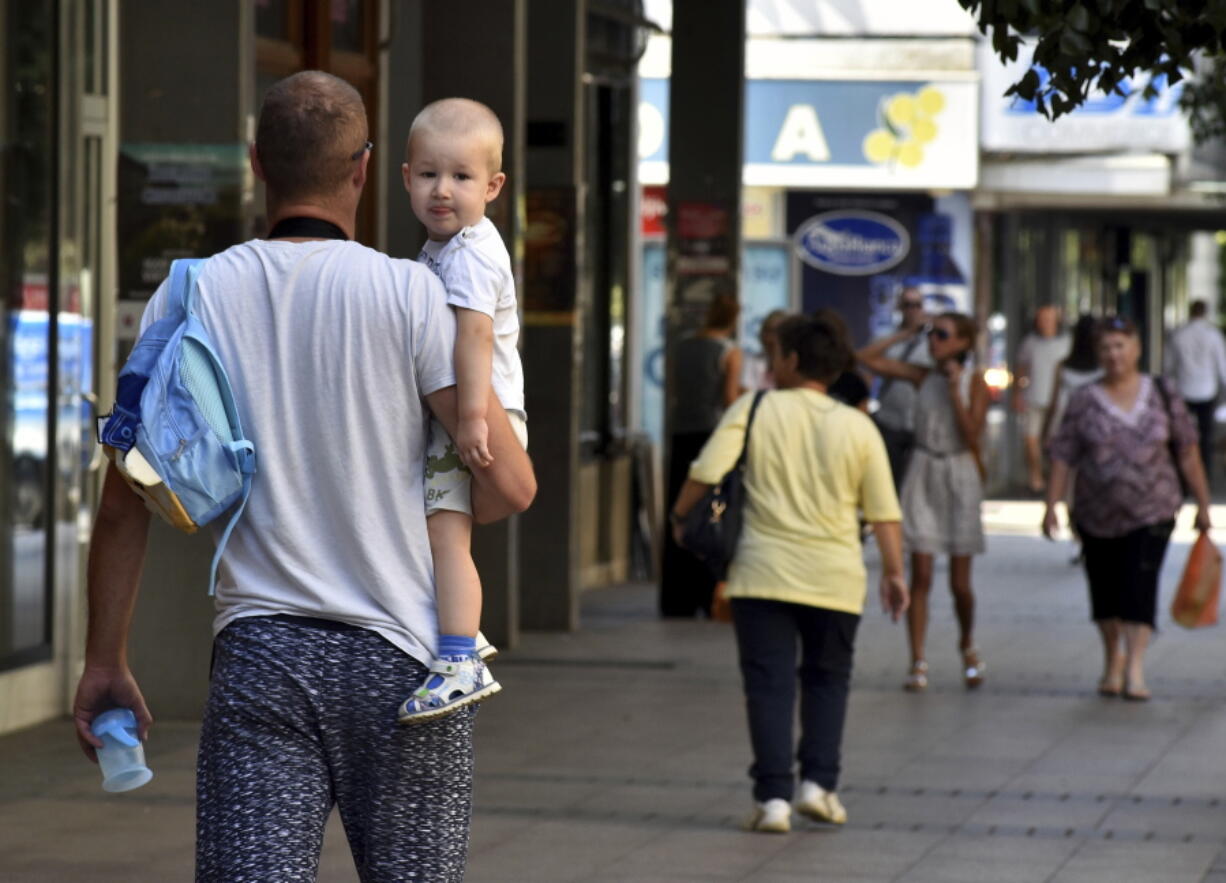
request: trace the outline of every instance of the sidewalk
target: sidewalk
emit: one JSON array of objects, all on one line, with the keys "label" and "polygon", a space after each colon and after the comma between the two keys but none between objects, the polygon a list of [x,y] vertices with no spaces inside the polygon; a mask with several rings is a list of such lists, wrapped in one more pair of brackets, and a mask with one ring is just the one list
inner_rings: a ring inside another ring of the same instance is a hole
[{"label": "sidewalk", "polygon": [[[505,691],[482,708],[478,733],[478,767],[469,879],[473,883],[576,881],[970,881],[1208,881],[1226,883],[1226,634],[1219,628],[1190,633],[1169,624],[1164,607],[1150,659],[1151,703],[1135,704],[1095,696],[1100,654],[1079,570],[1068,565],[1070,546],[1036,539],[1031,509],[1015,503],[985,513],[994,533],[975,573],[980,607],[979,643],[988,663],[988,683],[972,694],[960,686],[953,622],[939,569],[930,640],[932,688],[922,696],[899,689],[907,662],[904,633],[870,606],[860,629],[841,792],[851,818],[844,830],[825,830],[801,820],[789,836],[742,834],[736,826],[749,807],[748,744],[730,626],[655,619],[652,589],[632,586],[587,595],[581,633],[531,635],[495,663]],[[142,790],[118,798],[104,795],[64,721],[0,739],[0,879],[7,881],[191,880],[194,723],[158,723],[147,750],[157,778]],[[356,881],[338,824],[330,826],[319,879]],[[1176,581],[1186,546],[1175,546],[1169,559],[1164,587]]]}]

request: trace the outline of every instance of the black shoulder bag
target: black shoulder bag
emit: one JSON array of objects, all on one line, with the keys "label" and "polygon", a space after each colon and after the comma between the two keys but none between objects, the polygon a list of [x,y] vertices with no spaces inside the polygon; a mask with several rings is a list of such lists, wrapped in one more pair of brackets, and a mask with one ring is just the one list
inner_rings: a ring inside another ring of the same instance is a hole
[{"label": "black shoulder bag", "polygon": [[750,435],[756,411],[766,391],[758,391],[755,395],[748,417],[742,451],[734,467],[724,475],[719,484],[713,486],[685,516],[682,526],[683,546],[693,555],[704,562],[717,580],[722,581],[735,554],[742,526],[745,493],[744,479]]},{"label": "black shoulder bag", "polygon": [[1168,422],[1168,449],[1183,498],[1189,496],[1190,490],[1180,465],[1180,455],[1174,431],[1175,427],[1175,418],[1171,404],[1171,397],[1161,377],[1151,377],[1163,403]]}]

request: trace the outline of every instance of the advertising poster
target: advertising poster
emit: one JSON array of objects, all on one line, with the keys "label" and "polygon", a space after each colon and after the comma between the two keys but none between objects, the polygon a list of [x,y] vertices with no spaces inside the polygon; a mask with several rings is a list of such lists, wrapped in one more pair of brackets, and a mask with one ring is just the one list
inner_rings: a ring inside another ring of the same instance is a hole
[{"label": "advertising poster", "polygon": [[893,328],[895,301],[904,286],[919,287],[929,313],[951,310],[969,311],[970,293],[967,275],[951,254],[955,218],[937,211],[933,198],[923,194],[892,194],[808,192],[789,192],[787,203],[787,225],[800,278],[802,309],[807,313],[822,307],[836,309],[846,320],[857,347]]},{"label": "advertising poster", "polygon": [[242,217],[243,192],[248,185],[249,169],[246,148],[243,144],[149,144],[129,143],[121,145],[118,176],[119,195],[118,224],[120,295],[126,299],[147,300],[167,274],[171,260],[182,257],[211,256],[245,239]]}]

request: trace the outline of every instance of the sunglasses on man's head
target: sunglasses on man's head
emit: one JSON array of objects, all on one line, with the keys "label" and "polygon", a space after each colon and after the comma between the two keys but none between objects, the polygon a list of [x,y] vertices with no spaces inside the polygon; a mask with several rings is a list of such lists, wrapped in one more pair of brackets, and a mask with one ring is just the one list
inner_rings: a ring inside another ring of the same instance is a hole
[{"label": "sunglasses on man's head", "polygon": [[928,336],[939,341],[945,341],[951,338],[950,332],[942,328],[931,328],[928,332]]},{"label": "sunglasses on man's head", "polygon": [[369,151],[373,151],[373,142],[367,140],[361,148],[353,153],[350,157],[350,161],[355,161],[361,158],[363,154]]},{"label": "sunglasses on man's head", "polygon": [[908,302],[902,302],[901,307],[903,309],[921,309],[923,306],[922,302],[910,301]]}]

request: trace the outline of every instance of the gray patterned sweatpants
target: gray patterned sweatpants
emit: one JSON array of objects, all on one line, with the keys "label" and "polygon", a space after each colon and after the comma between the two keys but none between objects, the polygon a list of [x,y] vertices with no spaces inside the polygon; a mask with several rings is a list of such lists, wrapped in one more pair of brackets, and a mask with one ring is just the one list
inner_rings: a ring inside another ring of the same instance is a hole
[{"label": "gray patterned sweatpants", "polygon": [[397,725],[397,707],[426,674],[426,668],[372,631],[336,624],[335,628],[277,617],[252,617],[233,622],[216,638],[210,691],[202,730],[197,769],[197,880],[209,883],[284,883],[315,880],[326,820],[334,803],[339,811],[361,881],[461,881],[468,849],[473,767],[472,736],[475,707],[412,728]]}]

